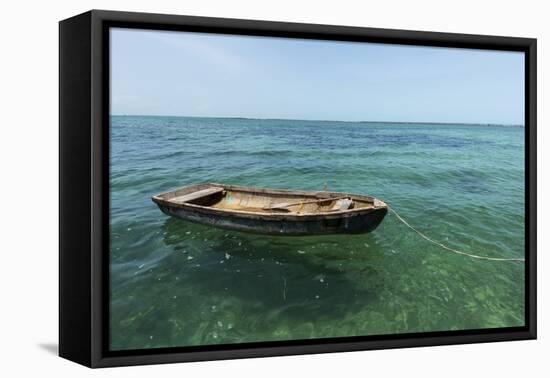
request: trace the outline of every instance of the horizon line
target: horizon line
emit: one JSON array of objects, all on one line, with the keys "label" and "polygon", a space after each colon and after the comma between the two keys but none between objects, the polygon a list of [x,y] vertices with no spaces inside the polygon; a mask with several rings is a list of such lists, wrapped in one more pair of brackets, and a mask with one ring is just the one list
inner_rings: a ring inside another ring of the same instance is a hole
[{"label": "horizon line", "polygon": [[259,120],[274,121],[280,120],[283,121],[297,121],[320,122],[331,122],[354,123],[371,123],[394,124],[411,124],[456,125],[471,125],[494,126],[526,127],[524,123],[504,123],[482,122],[448,122],[426,121],[384,121],[362,120],[358,121],[336,120],[305,119],[291,118],[260,118],[236,116],[201,116],[179,115],[164,115],[142,114],[111,114],[108,116],[123,117],[161,117],[184,118],[200,118],[223,119]]}]

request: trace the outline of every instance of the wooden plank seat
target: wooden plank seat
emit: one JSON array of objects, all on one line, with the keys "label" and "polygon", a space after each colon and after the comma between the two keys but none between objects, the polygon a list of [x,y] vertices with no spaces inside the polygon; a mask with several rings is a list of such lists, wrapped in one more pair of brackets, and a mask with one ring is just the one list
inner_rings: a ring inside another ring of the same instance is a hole
[{"label": "wooden plank seat", "polygon": [[171,201],[175,203],[180,204],[188,202],[195,201],[199,199],[211,196],[217,194],[221,193],[225,190],[222,188],[216,187],[208,188],[173,198]]}]

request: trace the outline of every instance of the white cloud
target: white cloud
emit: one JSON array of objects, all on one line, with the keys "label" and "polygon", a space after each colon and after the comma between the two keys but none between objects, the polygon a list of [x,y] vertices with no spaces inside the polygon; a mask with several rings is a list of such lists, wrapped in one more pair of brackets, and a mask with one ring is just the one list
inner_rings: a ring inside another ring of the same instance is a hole
[{"label": "white cloud", "polygon": [[[241,71],[246,65],[246,61],[236,54],[211,43],[212,36],[202,33],[176,32],[157,31],[153,32],[144,32],[147,37],[181,50],[197,59],[203,60],[210,64],[232,71]],[[224,38],[232,38],[222,35],[215,35],[217,44]]]}]

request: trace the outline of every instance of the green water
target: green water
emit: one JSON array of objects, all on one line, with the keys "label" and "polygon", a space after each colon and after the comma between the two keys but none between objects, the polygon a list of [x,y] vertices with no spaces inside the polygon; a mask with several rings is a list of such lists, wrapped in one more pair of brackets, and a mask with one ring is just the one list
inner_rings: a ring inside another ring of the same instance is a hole
[{"label": "green water", "polygon": [[370,194],[387,202],[416,228],[453,248],[480,255],[504,257],[524,257],[524,128],[472,125],[390,124],[302,121],[127,116],[111,118],[111,151],[110,346],[115,350],[383,334],[521,326],[524,322],[524,263],[481,261],[453,254],[425,241],[389,214],[377,230],[368,235],[284,238],[255,235],[215,229],[166,217],[149,199],[152,195],[177,187],[202,182],[218,182],[261,187],[321,190],[326,181],[330,190]]}]

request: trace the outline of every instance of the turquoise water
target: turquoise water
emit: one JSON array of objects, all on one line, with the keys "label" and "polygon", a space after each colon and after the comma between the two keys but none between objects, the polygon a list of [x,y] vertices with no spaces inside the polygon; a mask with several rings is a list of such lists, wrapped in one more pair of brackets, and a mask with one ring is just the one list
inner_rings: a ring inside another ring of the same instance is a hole
[{"label": "turquoise water", "polygon": [[314,121],[115,116],[111,118],[111,222],[110,272],[111,348],[116,350],[299,339],[519,326],[524,325],[524,263],[482,261],[450,253],[422,239],[389,214],[377,230],[367,235],[307,237],[272,237],[219,230],[166,217],[152,202],[150,196],[177,187],[203,182],[218,182],[261,187],[321,190],[326,182],[329,190],[369,194],[386,201],[411,224],[434,239],[467,253],[510,258],[524,256],[524,128],[496,126],[326,122]]}]

